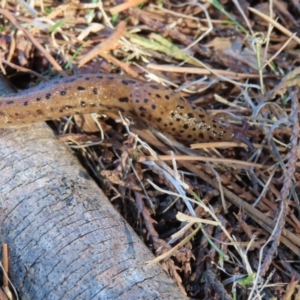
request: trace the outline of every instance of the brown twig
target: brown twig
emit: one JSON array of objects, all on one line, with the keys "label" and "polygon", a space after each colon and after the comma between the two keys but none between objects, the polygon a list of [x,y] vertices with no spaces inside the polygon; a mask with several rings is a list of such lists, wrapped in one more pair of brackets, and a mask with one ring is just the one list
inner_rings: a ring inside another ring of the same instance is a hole
[{"label": "brown twig", "polygon": [[138,78],[139,76],[139,74],[132,69],[129,64],[125,63],[122,62],[115,57],[112,56],[104,51],[100,51],[99,54],[102,57],[108,61],[118,66],[123,70],[129,75],[135,78]]},{"label": "brown twig", "polygon": [[126,30],[126,22],[122,21],[116,27],[112,35],[109,37],[104,41],[96,46],[91,50],[79,61],[78,66],[80,68],[99,54],[109,50],[115,49],[118,44],[119,39],[125,34]]},{"label": "brown twig", "polygon": [[[255,78],[259,78],[259,74],[239,73],[226,70],[219,69],[213,69],[214,73],[213,73],[206,69],[197,67],[183,67],[177,66],[163,65],[149,64],[148,63],[147,68],[154,70],[158,70],[168,72],[175,72],[187,74],[208,75],[214,75],[214,74],[222,76],[224,76],[228,77],[232,79],[242,79]],[[277,78],[281,76],[271,74],[271,75],[266,74],[263,78]]]},{"label": "brown twig", "polygon": [[[239,166],[242,168],[252,168],[254,167],[258,169],[267,168],[268,166],[263,165],[250,162],[242,161],[231,159],[220,158],[212,157],[198,156],[178,155],[174,155],[173,157],[178,161],[196,161],[211,162],[215,163],[230,164],[228,165],[234,164],[235,166]],[[172,156],[168,155],[160,155],[158,158],[150,156],[140,156],[138,160],[140,162],[149,161],[149,160],[153,161],[157,161],[158,159],[163,161],[172,160]]]},{"label": "brown twig", "polygon": [[133,7],[137,6],[142,3],[146,2],[146,0],[133,0],[125,2],[113,7],[109,10],[112,15],[119,13],[131,7]]}]

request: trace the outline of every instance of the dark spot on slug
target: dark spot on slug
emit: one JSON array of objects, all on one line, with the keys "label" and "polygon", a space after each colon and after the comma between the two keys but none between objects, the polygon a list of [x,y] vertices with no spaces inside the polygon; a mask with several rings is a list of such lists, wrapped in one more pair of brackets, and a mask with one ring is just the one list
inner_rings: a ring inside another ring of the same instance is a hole
[{"label": "dark spot on slug", "polygon": [[159,87],[156,85],[151,84],[150,87],[156,90],[159,90]]},{"label": "dark spot on slug", "polygon": [[209,140],[213,141],[215,139],[211,136],[209,136]]},{"label": "dark spot on slug", "polygon": [[37,110],[37,112],[40,116],[42,114],[42,110]]},{"label": "dark spot on slug", "polygon": [[184,106],[177,105],[177,107],[175,108],[180,109],[184,109]]},{"label": "dark spot on slug", "polygon": [[62,96],[66,95],[66,91],[61,91],[60,94]]},{"label": "dark spot on slug", "polygon": [[151,107],[154,111],[157,107],[155,104],[152,104]]},{"label": "dark spot on slug", "polygon": [[20,113],[15,113],[15,117],[16,115],[18,118],[19,114]]},{"label": "dark spot on slug", "polygon": [[187,138],[190,138],[188,139],[192,138],[192,135],[188,135]]},{"label": "dark spot on slug", "polygon": [[188,124],[184,124],[183,127],[184,129],[188,129],[189,127],[189,125]]},{"label": "dark spot on slug", "polygon": [[88,104],[84,101],[81,101],[80,103],[82,107],[84,107]]},{"label": "dark spot on slug", "polygon": [[41,99],[41,97],[37,97],[36,100],[36,101],[40,101]]},{"label": "dark spot on slug", "polygon": [[96,78],[99,79],[103,79],[103,76],[99,75],[97,75]]},{"label": "dark spot on slug", "polygon": [[174,118],[175,114],[173,113],[170,114],[171,118]]},{"label": "dark spot on slug", "polygon": [[140,115],[143,119],[144,118],[146,117],[145,113],[141,113]]},{"label": "dark spot on slug", "polygon": [[156,94],[157,99],[158,98],[161,98],[160,94]]},{"label": "dark spot on slug", "polygon": [[108,76],[109,81],[110,80],[114,80],[116,78],[113,76]]},{"label": "dark spot on slug", "polygon": [[142,112],[146,112],[148,110],[144,107],[142,106],[138,108],[140,109],[139,110]]},{"label": "dark spot on slug", "polygon": [[136,103],[140,103],[140,100],[136,99],[135,101]]},{"label": "dark spot on slug", "polygon": [[45,96],[48,101],[51,97],[52,96],[51,93],[47,93]]},{"label": "dark spot on slug", "polygon": [[119,101],[123,103],[124,102],[128,103],[129,102],[129,98],[127,97],[122,97],[118,99]]},{"label": "dark spot on slug", "polygon": [[146,103],[149,101],[149,100],[150,99],[146,98],[143,100],[145,104]]},{"label": "dark spot on slug", "polygon": [[176,131],[176,128],[172,128],[172,131]]},{"label": "dark spot on slug", "polygon": [[168,127],[168,123],[167,125],[165,122],[164,127]]},{"label": "dark spot on slug", "polygon": [[195,127],[191,130],[196,131],[196,128]]},{"label": "dark spot on slug", "polygon": [[178,123],[181,119],[180,118],[176,118],[176,120]]},{"label": "dark spot on slug", "polygon": [[28,106],[28,101],[26,101],[22,104],[24,104],[24,106]]},{"label": "dark spot on slug", "polygon": [[153,94],[150,92],[147,94],[150,96]]},{"label": "dark spot on slug", "polygon": [[173,126],[173,122],[171,122],[170,121],[169,126]]},{"label": "dark spot on slug", "polygon": [[137,82],[133,80],[128,80],[130,79],[126,80],[122,80],[122,83],[125,85],[134,84]]},{"label": "dark spot on slug", "polygon": [[157,123],[158,122],[161,122],[162,120],[162,118],[156,118]]},{"label": "dark spot on slug", "polygon": [[202,119],[206,118],[205,117],[205,115],[201,114],[197,115]]},{"label": "dark spot on slug", "polygon": [[14,103],[14,101],[10,100],[11,101],[8,101],[5,103],[9,105]]},{"label": "dark spot on slug", "polygon": [[165,99],[168,100],[170,99],[169,95],[165,95]]},{"label": "dark spot on slug", "polygon": [[184,133],[186,131],[184,130],[180,130],[179,133]]},{"label": "dark spot on slug", "polygon": [[85,77],[85,81],[86,79],[87,81],[90,80],[90,77]]},{"label": "dark spot on slug", "polygon": [[85,89],[85,88],[81,86],[79,86],[76,88],[80,91],[86,90]]},{"label": "dark spot on slug", "polygon": [[187,115],[188,119],[190,119],[194,118],[194,114],[192,113],[188,113]]},{"label": "dark spot on slug", "polygon": [[204,139],[204,134],[203,133],[199,133],[199,138]]},{"label": "dark spot on slug", "polygon": [[98,93],[98,89],[97,88],[93,88],[93,92],[96,96]]}]

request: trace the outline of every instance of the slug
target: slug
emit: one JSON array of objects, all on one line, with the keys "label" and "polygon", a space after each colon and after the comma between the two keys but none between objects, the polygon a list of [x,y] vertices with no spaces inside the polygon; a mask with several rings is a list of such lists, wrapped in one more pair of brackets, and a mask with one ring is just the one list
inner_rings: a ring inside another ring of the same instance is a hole
[{"label": "slug", "polygon": [[224,125],[205,111],[191,104],[170,89],[164,87],[156,83],[147,83],[128,77],[109,74],[88,74],[53,80],[16,94],[0,97],[0,127],[9,127],[26,123],[49,120],[64,116],[68,116],[76,114],[97,113],[103,113],[109,111],[119,111],[126,115],[132,116],[161,131],[165,132],[186,143],[232,141],[244,142],[252,149],[252,144],[241,132],[234,129],[229,125]]}]

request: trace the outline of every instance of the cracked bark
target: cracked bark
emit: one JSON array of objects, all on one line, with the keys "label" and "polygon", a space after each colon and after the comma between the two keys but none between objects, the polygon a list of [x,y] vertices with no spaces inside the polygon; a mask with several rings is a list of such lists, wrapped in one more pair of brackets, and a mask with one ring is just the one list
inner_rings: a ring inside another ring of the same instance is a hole
[{"label": "cracked bark", "polygon": [[[154,257],[125,221],[114,209],[106,197],[64,144],[58,141],[46,124],[36,124],[16,129],[0,129],[0,202],[1,242],[8,243],[10,251],[10,277],[17,289],[21,299],[135,299],[184,299],[180,291],[159,265],[149,266],[144,263]],[[1,94],[10,92],[0,77],[0,86]]]}]

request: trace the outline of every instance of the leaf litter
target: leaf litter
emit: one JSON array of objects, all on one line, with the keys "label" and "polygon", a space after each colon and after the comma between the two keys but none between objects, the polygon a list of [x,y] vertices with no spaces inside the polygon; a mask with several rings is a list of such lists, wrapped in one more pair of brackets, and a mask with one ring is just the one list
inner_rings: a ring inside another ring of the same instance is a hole
[{"label": "leaf litter", "polygon": [[69,144],[118,210],[135,230],[157,258],[148,264],[159,262],[185,294],[196,299],[290,299],[299,297],[300,212],[299,195],[299,94],[300,78],[299,39],[296,35],[300,13],[297,1],[206,1],[200,2],[152,1],[132,1],[115,3],[110,1],[76,2],[59,3],[49,0],[30,3],[7,1],[1,10],[0,61],[1,71],[22,89],[55,76],[101,72],[127,74],[147,81],[151,79],[176,89],[181,95],[238,128],[244,125],[243,133],[250,138],[255,148],[251,153],[247,148],[232,142],[194,144],[189,148],[156,131],[144,128],[136,121],[114,114],[65,118],[52,122],[61,140]]}]

